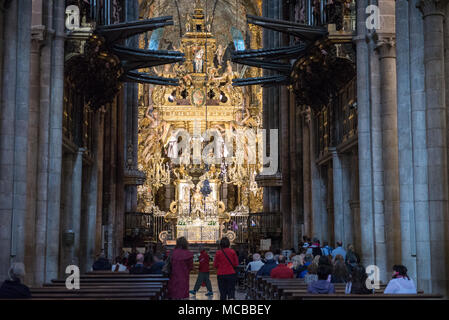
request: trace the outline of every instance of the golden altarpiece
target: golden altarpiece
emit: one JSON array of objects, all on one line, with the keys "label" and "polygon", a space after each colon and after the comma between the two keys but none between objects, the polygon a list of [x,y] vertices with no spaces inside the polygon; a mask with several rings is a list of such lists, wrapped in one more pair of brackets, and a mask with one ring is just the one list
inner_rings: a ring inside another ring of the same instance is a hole
[{"label": "golden altarpiece", "polygon": [[[153,215],[154,233],[159,241],[171,245],[177,237],[185,236],[190,243],[216,243],[224,234],[236,242],[245,242],[247,217],[252,212],[261,212],[263,189],[258,187],[255,178],[261,168],[262,151],[261,136],[262,89],[257,86],[246,88],[232,87],[232,79],[239,77],[255,77],[261,75],[261,71],[255,68],[243,68],[237,73],[229,59],[225,60],[226,44],[218,43],[211,31],[211,20],[197,2],[192,12],[187,14],[184,34],[180,41],[180,48],[176,48],[185,54],[184,64],[168,65],[151,71],[162,77],[181,79],[178,87],[141,85],[139,89],[140,100],[139,113],[139,166],[146,174],[147,180],[138,190],[138,210]],[[261,48],[261,28],[251,26],[251,48]]]}]

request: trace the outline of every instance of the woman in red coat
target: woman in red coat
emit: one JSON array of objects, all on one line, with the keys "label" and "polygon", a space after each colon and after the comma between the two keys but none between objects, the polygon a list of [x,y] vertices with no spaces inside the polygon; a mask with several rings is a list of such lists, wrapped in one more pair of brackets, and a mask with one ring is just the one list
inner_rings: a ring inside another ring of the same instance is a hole
[{"label": "woman in red coat", "polygon": [[170,279],[168,283],[168,297],[172,299],[184,299],[189,298],[189,274],[193,267],[193,253],[188,250],[188,243],[185,237],[181,237],[177,239],[175,248],[172,252],[170,256],[171,262],[171,268]]},{"label": "woman in red coat", "polygon": [[237,255],[235,251],[230,248],[230,242],[227,237],[223,237],[220,242],[220,250],[216,252],[214,262],[214,267],[217,268],[217,278],[220,294],[220,300],[234,299],[235,295],[235,286],[237,278],[237,275],[234,268],[239,264]]}]

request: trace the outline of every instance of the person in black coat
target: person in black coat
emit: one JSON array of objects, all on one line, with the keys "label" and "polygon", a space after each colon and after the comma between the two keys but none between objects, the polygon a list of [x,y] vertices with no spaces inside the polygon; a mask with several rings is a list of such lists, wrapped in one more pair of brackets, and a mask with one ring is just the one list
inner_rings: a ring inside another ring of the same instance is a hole
[{"label": "person in black coat", "polygon": [[270,276],[271,272],[277,265],[276,260],[275,262],[273,254],[272,252],[269,252],[265,253],[265,255],[266,263],[261,267],[257,273],[257,276]]},{"label": "person in black coat", "polygon": [[14,263],[11,267],[8,272],[10,279],[4,281],[0,288],[0,299],[26,299],[31,298],[31,293],[28,287],[21,283],[21,278],[25,277],[25,269],[23,263]]},{"label": "person in black coat", "polygon": [[93,270],[96,271],[110,271],[112,267],[111,263],[109,261],[104,255],[105,254],[101,254],[98,258],[94,263],[92,267]]},{"label": "person in black coat", "polygon": [[160,253],[156,253],[153,257],[153,263],[150,268],[149,273],[152,274],[163,274],[162,269],[165,264]]},{"label": "person in black coat", "polygon": [[149,268],[145,267],[144,262],[144,255],[140,253],[137,256],[137,261],[136,263],[129,271],[130,274],[149,274],[150,272]]}]

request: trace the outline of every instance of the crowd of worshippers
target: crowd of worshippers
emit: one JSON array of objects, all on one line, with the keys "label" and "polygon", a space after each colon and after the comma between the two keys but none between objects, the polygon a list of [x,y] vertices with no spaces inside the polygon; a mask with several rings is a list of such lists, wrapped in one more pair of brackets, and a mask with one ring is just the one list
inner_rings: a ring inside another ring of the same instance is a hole
[{"label": "crowd of worshippers", "polygon": [[[353,245],[348,244],[345,251],[341,242],[337,242],[334,249],[325,241],[322,246],[317,238],[312,241],[306,237],[296,253],[294,249],[269,251],[262,253],[256,252],[248,255],[245,250],[235,250],[231,248],[229,239],[225,237],[220,240],[219,250],[214,253],[213,266],[217,271],[217,281],[221,300],[235,299],[235,289],[239,272],[236,267],[244,265],[245,272],[251,272],[261,277],[269,277],[279,279],[303,278],[308,287],[308,293],[321,294],[330,294],[335,293],[334,283],[346,283],[345,292],[349,294],[369,294],[374,292],[367,287],[368,277],[365,267],[361,264],[359,256],[354,250]],[[189,291],[189,275],[193,268],[193,254],[188,248],[188,241],[182,237],[177,239],[175,248],[169,252],[162,254],[152,252],[148,250],[143,254],[133,249],[131,253],[125,253],[120,257],[116,257],[114,265],[101,253],[91,267],[95,271],[129,272],[131,274],[159,274],[164,277],[168,277],[168,299],[189,299],[189,293],[195,295],[202,284],[206,284],[207,290],[206,296],[214,296],[209,276],[209,266],[210,258],[205,248],[201,248],[198,278],[193,289]],[[23,283],[25,275],[25,265],[21,262],[14,262],[8,272],[8,277],[0,287],[0,299],[31,298],[31,293],[28,287]],[[417,294],[414,282],[407,274],[407,268],[402,265],[394,265],[391,279],[383,292],[385,294]]]},{"label": "crowd of worshippers", "polygon": [[[312,241],[304,236],[304,242],[300,243],[298,253],[294,249],[286,250],[278,250],[274,252],[269,251],[264,253],[262,258],[261,253],[252,253],[252,261],[247,264],[246,271],[254,273],[259,277],[269,277],[277,279],[302,278],[307,285],[307,293],[318,294],[330,294],[335,293],[334,283],[346,283],[345,294],[368,294],[373,293],[373,289],[366,286],[369,282],[365,267],[361,264],[359,255],[355,252],[352,244],[348,244],[345,251],[342,242],[338,241],[335,248],[330,247],[328,242],[321,243],[317,238]],[[394,265],[392,277],[385,289],[383,294],[416,294],[417,290],[413,280],[408,276],[406,267],[402,265]]]},{"label": "crowd of worshippers", "polygon": [[111,264],[109,260],[101,253],[91,267],[93,271],[104,271],[123,272],[127,272],[130,274],[163,274],[162,269],[165,263],[163,254],[156,252],[154,253],[148,250],[144,253],[138,253],[134,247],[131,252],[123,252],[122,256],[115,257],[115,263]]}]

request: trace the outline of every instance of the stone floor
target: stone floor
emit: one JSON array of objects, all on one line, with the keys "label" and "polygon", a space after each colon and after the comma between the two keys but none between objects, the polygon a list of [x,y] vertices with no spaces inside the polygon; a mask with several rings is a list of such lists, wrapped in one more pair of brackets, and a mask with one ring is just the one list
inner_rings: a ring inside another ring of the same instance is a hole
[{"label": "stone floor", "polygon": [[[214,295],[209,297],[204,295],[208,292],[207,291],[206,287],[200,287],[199,291],[197,292],[195,296],[194,295],[190,295],[190,300],[219,300],[220,297],[218,288],[217,279],[216,275],[210,275],[210,278]],[[190,277],[190,291],[194,286],[197,278],[197,274],[191,274]],[[236,300],[244,300],[245,298],[245,293],[243,292],[239,292],[239,290],[236,290],[236,292],[235,296]]]}]

